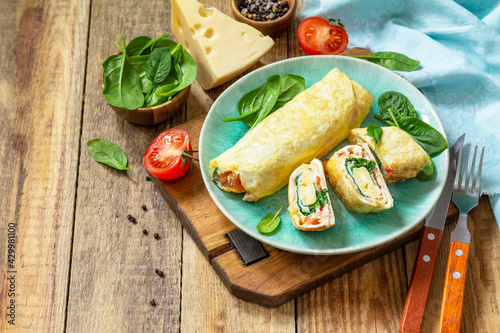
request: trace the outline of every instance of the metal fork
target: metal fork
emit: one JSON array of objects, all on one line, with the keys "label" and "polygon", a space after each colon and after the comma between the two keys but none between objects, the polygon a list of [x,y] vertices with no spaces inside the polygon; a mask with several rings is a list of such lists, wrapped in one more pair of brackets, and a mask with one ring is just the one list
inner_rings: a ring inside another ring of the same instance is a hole
[{"label": "metal fork", "polygon": [[453,231],[451,235],[451,242],[446,273],[440,319],[439,332],[459,332],[460,328],[465,281],[467,266],[468,253],[470,241],[470,235],[467,225],[467,218],[468,214],[473,208],[477,206],[480,195],[480,182],[484,151],[484,146],[482,149],[476,178],[474,183],[474,172],[478,147],[475,147],[470,172],[467,176],[470,145],[467,150],[462,173],[461,170],[462,148],[460,151],[457,166],[452,200],[458,208],[460,213],[458,223]]}]

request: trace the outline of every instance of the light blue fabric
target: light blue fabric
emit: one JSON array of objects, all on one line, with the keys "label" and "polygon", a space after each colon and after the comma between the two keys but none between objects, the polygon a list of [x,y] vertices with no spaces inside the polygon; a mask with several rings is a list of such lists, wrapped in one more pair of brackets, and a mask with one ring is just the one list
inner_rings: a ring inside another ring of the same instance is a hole
[{"label": "light blue fabric", "polygon": [[348,33],[349,39],[348,48],[363,47],[375,52],[380,51],[396,51],[421,61],[420,69],[413,72],[399,72],[424,93],[441,117],[450,143],[454,142],[462,133],[466,133],[466,143],[475,144],[485,147],[485,153],[481,185],[484,193],[489,194],[497,222],[500,221],[500,50],[500,0],[491,1],[465,0],[460,1],[444,0],[412,0],[408,1],[382,0],[304,0],[298,11],[299,20],[311,16],[320,16],[326,18],[340,18]]}]

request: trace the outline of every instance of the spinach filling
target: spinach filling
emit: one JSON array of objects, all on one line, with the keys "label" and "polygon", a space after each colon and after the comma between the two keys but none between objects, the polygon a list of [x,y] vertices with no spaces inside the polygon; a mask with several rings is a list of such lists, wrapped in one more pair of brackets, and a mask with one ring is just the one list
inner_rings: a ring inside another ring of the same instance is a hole
[{"label": "spinach filling", "polygon": [[345,160],[345,165],[347,172],[360,193],[363,197],[367,197],[363,192],[357,183],[353,173],[353,169],[358,168],[366,168],[368,171],[371,177],[372,182],[376,186],[378,186],[374,180],[372,171],[375,169],[376,163],[375,161],[369,161],[363,158],[349,158]]},{"label": "spinach filling", "polygon": [[222,188],[222,186],[218,179],[219,178],[218,171],[218,167],[217,167],[215,168],[214,169],[212,175],[212,179],[216,186],[220,188],[221,190]]},{"label": "spinach filling", "polygon": [[299,189],[299,180],[303,173],[300,174],[295,177],[296,189],[297,205],[299,210],[302,215],[307,216],[311,215],[317,208],[322,207],[329,203],[327,192],[326,188],[322,190],[318,190],[315,183],[313,183],[314,187],[316,191],[316,202],[313,204],[308,206],[303,203],[300,196]]}]

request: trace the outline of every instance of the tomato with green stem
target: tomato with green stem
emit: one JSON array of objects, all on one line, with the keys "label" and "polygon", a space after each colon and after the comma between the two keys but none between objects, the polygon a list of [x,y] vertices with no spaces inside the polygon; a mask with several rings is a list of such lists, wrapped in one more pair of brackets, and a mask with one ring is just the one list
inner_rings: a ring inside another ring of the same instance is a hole
[{"label": "tomato with green stem", "polygon": [[343,26],[339,20],[327,20],[321,17],[310,17],[303,20],[298,27],[298,34],[299,42],[304,52],[310,55],[318,55],[322,54],[335,55],[342,53],[346,49],[348,42],[348,36]]},{"label": "tomato with green stem", "polygon": [[150,145],[143,156],[143,164],[147,171],[156,177],[165,180],[172,180],[181,177],[188,169],[193,167],[190,159],[199,160],[191,155],[193,152],[189,135],[187,131],[180,129],[171,129],[161,133]]}]

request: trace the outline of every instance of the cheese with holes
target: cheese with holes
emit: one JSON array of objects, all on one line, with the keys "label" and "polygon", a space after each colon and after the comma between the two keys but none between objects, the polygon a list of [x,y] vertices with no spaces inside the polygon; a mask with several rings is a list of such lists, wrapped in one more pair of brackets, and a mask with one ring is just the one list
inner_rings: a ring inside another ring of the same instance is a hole
[{"label": "cheese with holes", "polygon": [[257,62],[274,44],[273,39],[264,35],[254,28],[246,24],[238,22],[214,8],[206,8],[199,2],[195,0],[171,0],[171,9],[172,15],[171,20],[172,30],[176,38],[193,57],[198,65],[197,80],[206,91],[230,80]]}]

